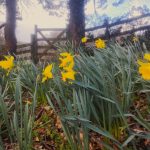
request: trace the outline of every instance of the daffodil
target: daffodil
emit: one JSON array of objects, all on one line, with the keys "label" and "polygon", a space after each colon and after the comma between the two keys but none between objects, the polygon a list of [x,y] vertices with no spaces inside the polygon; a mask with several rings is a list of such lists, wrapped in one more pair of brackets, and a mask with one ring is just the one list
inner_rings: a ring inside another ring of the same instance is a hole
[{"label": "daffodil", "polygon": [[87,42],[87,38],[85,37],[84,36],[81,40],[82,43],[86,43]]},{"label": "daffodil", "polygon": [[101,39],[99,39],[95,41],[95,44],[97,48],[105,48],[106,46],[105,41]]},{"label": "daffodil", "polygon": [[5,60],[0,61],[0,67],[7,71],[9,73],[12,69],[14,66],[14,57],[12,56],[4,56],[5,58]]},{"label": "daffodil", "polygon": [[138,42],[139,41],[138,37],[133,37],[133,42]]},{"label": "daffodil", "polygon": [[75,76],[76,72],[73,70],[74,66],[74,56],[67,52],[62,53],[60,55],[61,57],[59,59],[61,62],[59,66],[61,69],[62,67],[61,76],[62,74],[62,79],[64,82],[68,80],[68,79],[71,80],[75,80]]},{"label": "daffodil", "polygon": [[146,66],[143,66],[139,67],[139,72],[142,76],[142,78],[146,80],[150,80],[150,65]]},{"label": "daffodil", "polygon": [[68,71],[73,69],[75,64],[74,61],[71,61],[70,63],[69,61],[67,65],[63,67],[63,70]]},{"label": "daffodil", "polygon": [[61,57],[59,59],[61,62],[59,66],[61,68],[72,67],[73,69],[74,65],[74,56],[73,56],[69,53],[65,52],[60,54]]},{"label": "daffodil", "polygon": [[140,64],[139,68],[139,72],[144,80],[150,80],[150,54],[146,53],[144,56],[144,58],[146,61],[146,62],[139,60],[138,61],[139,66]]},{"label": "daffodil", "polygon": [[69,59],[65,58],[64,59],[60,58],[59,60],[61,60],[61,62],[59,66],[60,68],[64,68],[65,67],[70,66],[74,67],[74,62],[73,58]]},{"label": "daffodil", "polygon": [[62,78],[63,81],[67,81],[67,79],[71,80],[75,80],[75,76],[76,72],[73,70],[72,70],[65,72],[61,72]]},{"label": "daffodil", "polygon": [[150,54],[146,53],[144,56],[144,59],[148,61],[150,61]]},{"label": "daffodil", "polygon": [[62,52],[64,53],[60,53],[60,56],[65,57],[71,57],[72,55],[71,54],[67,52]]},{"label": "daffodil", "polygon": [[51,63],[50,65],[46,66],[44,70],[43,71],[42,76],[43,74],[42,83],[46,81],[48,79],[54,78],[53,77],[52,70],[53,65]]}]

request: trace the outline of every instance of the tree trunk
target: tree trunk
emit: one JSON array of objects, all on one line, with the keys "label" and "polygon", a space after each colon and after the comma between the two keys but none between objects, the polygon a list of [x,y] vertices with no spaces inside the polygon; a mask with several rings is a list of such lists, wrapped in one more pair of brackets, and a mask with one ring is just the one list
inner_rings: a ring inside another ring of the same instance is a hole
[{"label": "tree trunk", "polygon": [[69,40],[73,42],[76,48],[77,47],[78,47],[81,42],[82,37],[86,36],[85,35],[85,23],[84,6],[85,0],[69,0],[69,3],[70,15],[68,29],[68,34],[67,32]]},{"label": "tree trunk", "polygon": [[12,55],[14,55],[16,53],[17,43],[15,31],[16,27],[16,0],[6,0],[6,16],[7,14],[5,29],[5,39],[6,51],[10,53]]}]

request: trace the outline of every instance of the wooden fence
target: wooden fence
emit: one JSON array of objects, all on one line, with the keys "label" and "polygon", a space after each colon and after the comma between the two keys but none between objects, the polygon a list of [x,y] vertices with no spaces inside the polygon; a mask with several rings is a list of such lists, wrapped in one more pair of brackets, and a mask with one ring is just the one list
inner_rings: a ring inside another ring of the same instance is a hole
[{"label": "wooden fence", "polygon": [[[21,58],[23,58],[19,56],[23,56],[25,60],[26,59],[32,59],[34,63],[36,63],[40,60],[38,59],[45,59],[46,56],[50,57],[54,56],[56,51],[54,50],[56,49],[55,45],[58,41],[62,41],[66,40],[66,29],[62,28],[39,28],[36,26],[35,25],[35,30],[33,35],[31,35],[31,43],[24,44],[18,45],[17,51],[17,55]],[[150,17],[150,13],[149,13],[147,14],[129,19],[120,21],[113,23],[110,24],[106,21],[103,25],[91,28],[86,29],[85,32],[88,33],[90,32],[91,33],[97,30],[103,29],[104,31],[105,29],[105,34],[99,34],[99,36],[95,38],[99,38],[108,39],[110,38],[128,34],[131,34],[138,31],[146,30],[150,29],[150,24],[146,25],[144,25],[128,30],[126,30],[122,32],[117,32],[111,33],[110,31],[114,28],[118,29],[118,26],[123,26],[121,25],[129,24],[138,20]],[[46,32],[55,32],[53,33],[59,32],[59,34],[54,37],[50,38],[46,37],[45,31]],[[4,24],[0,26],[0,28],[5,26]],[[47,44],[42,44],[40,43],[44,42]]]},{"label": "wooden fence", "polygon": [[[62,28],[38,28],[36,25],[35,27],[35,33],[36,34],[32,35],[32,52],[34,56],[32,57],[36,60],[34,61],[37,61],[37,59],[42,59],[42,57],[48,55],[52,56],[55,52],[53,51],[56,49],[55,45],[58,41],[62,41],[66,40],[66,29]],[[58,33],[59,31],[58,35],[55,36],[57,37],[47,38],[44,34],[45,30],[47,32],[52,32],[56,34],[57,31]],[[43,42],[46,42],[47,44],[43,46],[38,43],[42,41]],[[36,58],[36,55],[38,55],[38,58]],[[38,37],[40,36],[41,38]]]},{"label": "wooden fence", "polygon": [[[66,40],[66,37],[63,37],[64,34],[66,34],[66,29],[62,28],[38,28],[36,25],[35,29],[35,33],[32,38],[32,50],[31,55],[32,53],[32,59],[36,62],[44,56],[49,55],[47,56],[51,56],[52,54],[52,49],[55,49],[55,47],[54,45],[56,42]],[[122,32],[110,33],[111,29],[122,25],[131,23],[145,18],[150,17],[150,13],[140,16],[125,20],[124,20],[109,24],[107,21],[101,26],[93,27],[94,28],[89,28],[85,30],[86,33],[95,31],[100,29],[104,29],[105,30],[105,34],[102,34],[95,38],[99,38],[108,39],[114,37],[120,36],[122,35],[131,34],[135,32],[145,30],[150,29],[150,24],[148,25],[140,26],[140,27],[129,30],[127,30]],[[45,31],[61,32],[55,37],[51,38],[47,38],[44,34]],[[40,45],[37,43],[40,41],[46,41],[47,45],[45,45],[45,47],[46,48],[42,47],[41,48],[44,48],[45,49],[41,52],[40,53]],[[42,38],[38,38],[38,33],[41,37]]]}]

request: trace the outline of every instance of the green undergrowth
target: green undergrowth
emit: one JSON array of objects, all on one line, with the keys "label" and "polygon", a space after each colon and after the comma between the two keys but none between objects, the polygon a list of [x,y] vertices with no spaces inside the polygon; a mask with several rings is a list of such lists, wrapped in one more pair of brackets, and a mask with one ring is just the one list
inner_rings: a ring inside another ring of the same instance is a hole
[{"label": "green undergrowth", "polygon": [[148,119],[148,115],[150,111],[150,101],[149,97],[150,91],[150,85],[149,81],[144,81],[139,74],[137,60],[143,57],[144,53],[148,51],[130,43],[124,43],[124,46],[112,42],[107,44],[106,49],[98,49],[93,47],[85,48],[79,48],[78,52],[74,53],[74,48],[69,42],[58,46],[58,51],[62,52],[66,51],[74,55],[74,59],[75,65],[74,69],[76,72],[75,80],[71,82],[64,82],[61,77],[59,65],[59,61],[53,63],[53,67],[52,71],[54,78],[42,83],[42,71],[48,63],[34,65],[33,63],[24,61],[15,61],[15,66],[8,76],[5,71],[0,68],[0,149],[4,149],[8,146],[11,148],[16,146],[19,150],[25,150],[45,148],[45,149],[80,150],[98,149],[105,150],[128,150],[149,147],[150,133],[150,124]]}]

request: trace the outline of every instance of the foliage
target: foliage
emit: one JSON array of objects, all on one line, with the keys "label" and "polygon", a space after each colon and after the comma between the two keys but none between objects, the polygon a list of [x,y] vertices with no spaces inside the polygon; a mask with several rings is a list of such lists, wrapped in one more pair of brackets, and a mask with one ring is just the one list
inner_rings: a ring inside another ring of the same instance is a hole
[{"label": "foliage", "polygon": [[[128,117],[130,117],[137,121],[137,123],[143,126],[148,130],[150,129],[149,126],[147,121],[141,122],[141,118],[135,116],[129,112],[130,108],[133,104],[134,97],[136,92],[143,85],[139,84],[139,77],[136,60],[142,54],[136,51],[135,47],[131,45],[127,46],[124,48],[116,44],[109,47],[100,51],[94,49],[94,56],[89,56],[82,52],[76,57],[76,69],[79,74],[76,81],[72,85],[68,87],[69,93],[72,93],[70,97],[65,97],[64,95],[67,88],[63,86],[61,81],[58,78],[54,79],[59,91],[52,88],[51,87],[50,92],[47,96],[49,102],[52,107],[61,119],[63,129],[73,149],[89,149],[90,132],[96,132],[105,138],[102,142],[103,147],[110,149],[115,145],[120,149],[127,149],[128,142],[132,144],[132,148],[135,148],[134,138],[137,136],[143,138],[143,136],[137,133],[134,133],[132,129],[128,123]],[[122,131],[124,135],[123,141],[121,141]],[[149,136],[148,133],[145,138]],[[147,127],[144,125],[148,125]]]},{"label": "foliage", "polygon": [[[0,136],[0,142],[1,149],[5,149],[8,144],[11,148],[16,149],[28,149],[26,150],[32,149],[33,145],[35,145],[34,138],[35,140],[35,130],[33,130],[36,125],[37,131],[42,125],[47,124],[47,118],[46,121],[42,120],[43,124],[35,124],[37,120],[37,110],[41,104],[46,106],[46,97],[45,93],[46,93],[49,86],[53,87],[52,82],[42,83],[42,71],[45,66],[39,66],[38,68],[32,63],[16,60],[13,69],[7,75],[7,68],[0,69],[0,95],[0,117],[1,115],[0,123],[1,127]],[[58,131],[56,131],[52,128],[47,128],[46,130],[48,135],[51,135],[55,142],[56,142],[56,147],[66,148],[65,147],[69,148],[69,146],[62,145],[62,137],[60,137]],[[50,119],[49,116],[45,116],[48,118],[48,123]],[[55,123],[51,122],[51,127],[53,123]]]},{"label": "foliage", "polygon": [[[15,145],[21,149],[32,149],[34,139],[38,134],[34,129],[38,127],[44,126],[47,133],[59,143],[61,139],[50,124],[50,129],[45,126],[48,122],[54,124],[50,117],[45,114],[42,114],[41,119],[43,123],[41,126],[40,122],[36,119],[40,116],[42,110],[37,107],[40,105],[44,105],[48,102],[61,122],[60,126],[63,130],[66,137],[70,145],[72,150],[83,149],[88,150],[92,144],[93,137],[96,141],[100,138],[101,149],[113,149],[117,148],[121,150],[136,149],[137,145],[137,139],[141,142],[141,139],[147,140],[150,139],[150,135],[148,132],[150,129],[150,124],[146,118],[150,109],[149,104],[150,100],[147,104],[148,105],[144,113],[134,107],[136,93],[140,93],[141,91],[147,94],[147,98],[149,101],[149,82],[142,79],[139,74],[137,60],[144,54],[136,44],[134,45],[126,42],[124,48],[117,43],[110,42],[106,44],[105,48],[101,48],[90,47],[89,49],[93,51],[92,56],[84,52],[88,49],[80,47],[78,53],[73,58],[70,53],[74,49],[70,43],[58,46],[59,51],[62,52],[60,58],[61,62],[53,64],[53,69],[49,71],[53,74],[53,78],[49,78],[44,82],[42,83],[43,74],[42,73],[47,64],[36,66],[30,62],[16,60],[13,68],[7,76],[6,73],[3,69],[0,69],[0,119],[1,128],[0,133],[0,141],[1,149],[4,149],[6,140],[10,143],[15,143]],[[68,82],[63,81],[60,69],[76,71],[75,78]],[[136,126],[141,126],[140,131]],[[39,111],[38,117],[37,116],[37,111]],[[67,56],[70,59],[66,59]],[[51,110],[47,110],[48,113]],[[97,136],[93,136],[95,133]]]}]

